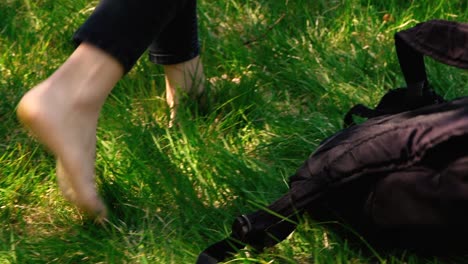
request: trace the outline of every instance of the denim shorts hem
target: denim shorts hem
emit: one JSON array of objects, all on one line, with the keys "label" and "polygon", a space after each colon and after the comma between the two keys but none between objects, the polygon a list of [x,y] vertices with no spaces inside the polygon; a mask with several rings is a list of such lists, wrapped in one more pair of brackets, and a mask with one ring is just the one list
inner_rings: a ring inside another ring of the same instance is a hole
[{"label": "denim shorts hem", "polygon": [[150,61],[156,64],[163,65],[168,65],[181,63],[189,60],[194,58],[200,54],[198,47],[197,49],[191,52],[176,55],[172,54],[169,55],[165,54],[160,54],[154,53],[150,51],[148,52]]},{"label": "denim shorts hem", "polygon": [[117,60],[123,67],[125,73],[129,72],[132,68],[138,58],[134,58],[128,54],[124,54],[124,53],[119,51],[118,47],[114,46],[108,42],[104,41],[98,36],[94,37],[88,34],[83,34],[79,31],[74,34],[74,35],[72,40],[76,46],[80,45],[81,43],[85,42],[94,46],[100,49],[108,54]]}]

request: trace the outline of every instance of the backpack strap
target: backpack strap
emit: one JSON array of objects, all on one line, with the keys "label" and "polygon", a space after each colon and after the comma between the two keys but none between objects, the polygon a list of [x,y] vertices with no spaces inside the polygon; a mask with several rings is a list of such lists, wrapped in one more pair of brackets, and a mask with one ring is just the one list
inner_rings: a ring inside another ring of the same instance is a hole
[{"label": "backpack strap", "polygon": [[461,68],[468,69],[468,24],[443,20],[432,20],[422,23],[420,23],[413,27],[395,34],[395,44],[398,60],[410,94],[415,95],[422,95],[423,89],[428,87],[427,75],[426,74],[423,56],[428,56],[439,61],[444,64]]},{"label": "backpack strap", "polygon": [[420,86],[414,86],[406,88],[399,88],[388,91],[381,99],[377,106],[373,109],[361,104],[358,104],[352,107],[346,114],[344,118],[344,127],[349,127],[356,124],[355,123],[352,116],[359,116],[368,119],[384,115],[395,114],[416,109],[425,106],[445,102],[445,100],[432,89],[427,86],[427,82],[422,82]]},{"label": "backpack strap", "polygon": [[385,95],[375,109],[371,109],[361,104],[355,106],[349,110],[344,119],[344,127],[354,126],[353,115],[369,118],[387,114],[393,114],[418,108],[423,106],[440,103],[445,101],[442,97],[436,94],[430,87],[427,77],[424,60],[424,56],[428,56],[441,62],[442,63],[464,69],[468,69],[468,24],[443,20],[431,20],[417,25],[409,29],[395,33],[395,45],[398,59],[406,84],[405,93],[401,90],[396,92],[392,90]]},{"label": "backpack strap", "polygon": [[213,244],[204,250],[199,256],[196,263],[199,264],[213,264],[223,260],[233,255],[243,248],[248,245],[257,252],[261,252],[266,247],[271,247],[282,241],[296,229],[298,218],[300,212],[296,210],[292,202],[292,197],[286,194],[263,210],[259,210],[250,214],[237,217],[232,224],[231,233],[228,237],[218,242]]},{"label": "backpack strap", "polygon": [[[432,20],[422,23],[420,23],[413,27],[403,31],[396,33],[395,38],[411,48],[419,53],[430,57],[448,65],[464,69],[468,69],[468,23],[464,23],[442,20]],[[411,70],[404,70],[404,76],[405,72],[411,74]],[[405,60],[405,64],[410,63]],[[402,55],[406,56],[403,52]]]},{"label": "backpack strap", "polygon": [[416,50],[411,46],[407,42],[401,38],[401,33],[396,33],[394,37],[397,56],[399,62],[400,68],[402,72],[407,86],[407,91],[409,95],[417,96],[422,95],[423,89],[427,87],[428,82],[427,77],[425,66],[423,53]]},{"label": "backpack strap", "polygon": [[260,252],[266,247],[271,247],[282,241],[296,229],[296,219],[293,218],[278,220],[278,218],[270,214],[266,214],[262,210],[249,215],[243,215],[236,218],[232,226],[232,231],[230,236],[206,248],[199,256],[196,263],[199,264],[213,264],[223,260],[235,254],[247,244],[251,246],[256,252]]}]

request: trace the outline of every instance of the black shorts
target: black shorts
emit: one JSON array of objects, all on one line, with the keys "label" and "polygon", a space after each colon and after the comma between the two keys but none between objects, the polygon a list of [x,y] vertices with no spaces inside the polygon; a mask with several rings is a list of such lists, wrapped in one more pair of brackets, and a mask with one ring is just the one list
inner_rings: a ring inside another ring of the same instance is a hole
[{"label": "black shorts", "polygon": [[75,33],[73,39],[76,44],[87,42],[100,48],[115,58],[124,66],[125,72],[129,71],[142,54],[148,49],[151,62],[167,65],[180,63],[196,57],[199,53],[199,46],[196,7],[196,0],[102,0],[91,15]]}]

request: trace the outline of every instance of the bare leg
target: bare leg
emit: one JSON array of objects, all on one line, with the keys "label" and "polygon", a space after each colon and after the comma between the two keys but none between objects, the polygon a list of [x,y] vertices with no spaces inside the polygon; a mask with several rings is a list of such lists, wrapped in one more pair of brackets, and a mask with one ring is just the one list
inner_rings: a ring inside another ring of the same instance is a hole
[{"label": "bare leg", "polygon": [[18,117],[27,128],[56,156],[59,184],[64,195],[87,213],[101,221],[106,217],[106,208],[97,192],[94,179],[94,171],[97,123],[100,111],[105,100],[112,89],[123,74],[123,68],[119,62],[101,50],[83,42],[72,54],[62,66],[47,79],[33,88],[24,95],[19,104],[17,110]]},{"label": "bare leg", "polygon": [[170,120],[170,125],[171,127],[176,117],[180,99],[180,93],[185,94],[192,98],[198,97],[204,90],[204,76],[203,67],[199,56],[198,56],[190,60],[182,63],[170,65],[165,65],[164,68],[166,79],[166,99],[171,111]]}]

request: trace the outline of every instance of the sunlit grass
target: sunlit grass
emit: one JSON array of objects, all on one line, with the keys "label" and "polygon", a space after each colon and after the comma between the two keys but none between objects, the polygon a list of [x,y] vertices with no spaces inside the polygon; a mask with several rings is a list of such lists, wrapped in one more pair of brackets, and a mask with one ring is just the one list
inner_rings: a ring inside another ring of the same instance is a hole
[{"label": "sunlit grass", "polygon": [[[199,1],[200,34],[203,58],[210,94],[208,112],[199,115],[189,103],[182,107],[179,125],[168,128],[168,111],[165,101],[162,69],[148,62],[145,54],[132,71],[116,86],[103,109],[98,131],[96,173],[99,189],[112,211],[108,228],[100,228],[85,220],[75,208],[63,200],[57,188],[54,170],[55,163],[51,155],[20,127],[14,112],[17,102],[26,91],[52,73],[67,57],[72,50],[71,35],[90,13],[97,1],[73,0],[5,0],[0,4],[0,263],[193,263],[201,250],[226,235],[235,216],[253,211],[271,202],[287,191],[287,180],[323,139],[341,128],[343,115],[353,104],[362,103],[373,106],[388,89],[404,85],[393,47],[393,33],[422,21],[436,18],[466,21],[468,16],[467,1],[340,0],[220,1]],[[406,252],[378,253],[365,247],[356,248],[337,235],[306,218],[292,237],[277,246],[260,254],[239,253],[229,263],[368,263],[372,261],[391,263],[440,263],[438,259],[429,260]],[[436,89],[448,99],[467,94],[466,72],[428,60],[430,79]]]}]

